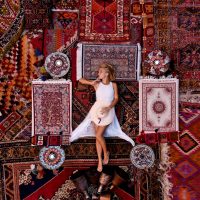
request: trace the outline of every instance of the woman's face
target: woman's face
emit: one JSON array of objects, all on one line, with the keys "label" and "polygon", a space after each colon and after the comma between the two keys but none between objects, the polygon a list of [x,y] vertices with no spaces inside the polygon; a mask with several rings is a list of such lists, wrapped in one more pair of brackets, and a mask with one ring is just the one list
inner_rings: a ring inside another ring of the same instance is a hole
[{"label": "woman's face", "polygon": [[107,70],[103,68],[99,68],[98,77],[99,79],[103,79],[107,77],[108,75],[108,74]]}]

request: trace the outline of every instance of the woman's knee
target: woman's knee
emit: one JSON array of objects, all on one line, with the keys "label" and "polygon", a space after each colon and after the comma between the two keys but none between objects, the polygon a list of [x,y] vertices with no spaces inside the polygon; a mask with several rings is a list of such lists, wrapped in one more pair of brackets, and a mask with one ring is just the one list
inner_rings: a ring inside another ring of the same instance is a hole
[{"label": "woman's knee", "polygon": [[101,133],[97,132],[96,134],[96,138],[99,139],[101,139],[103,137]]}]

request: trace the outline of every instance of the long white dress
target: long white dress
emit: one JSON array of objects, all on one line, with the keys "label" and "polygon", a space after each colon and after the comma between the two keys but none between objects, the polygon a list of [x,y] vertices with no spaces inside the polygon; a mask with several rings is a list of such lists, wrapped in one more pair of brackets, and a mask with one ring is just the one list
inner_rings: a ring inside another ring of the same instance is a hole
[{"label": "long white dress", "polygon": [[[86,117],[80,125],[71,133],[70,142],[72,142],[80,138],[87,137],[95,137],[95,132],[94,125],[92,122],[90,110],[88,114]],[[135,142],[127,135],[122,131],[119,123],[115,113],[115,109],[113,108],[112,108],[114,112],[114,119],[112,123],[108,125],[108,126],[105,131],[104,136],[105,137],[118,137],[125,140],[129,142],[134,146],[135,146]],[[111,103],[113,101],[114,97],[114,91],[113,86],[111,81],[108,85],[106,85],[101,82],[100,82],[96,91],[96,101],[102,101],[107,103]]]}]

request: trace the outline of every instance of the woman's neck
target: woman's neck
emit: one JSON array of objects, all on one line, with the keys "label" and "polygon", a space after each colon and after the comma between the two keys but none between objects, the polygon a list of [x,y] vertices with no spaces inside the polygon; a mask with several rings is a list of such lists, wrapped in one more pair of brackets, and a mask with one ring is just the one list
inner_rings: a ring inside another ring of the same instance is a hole
[{"label": "woman's neck", "polygon": [[110,82],[111,81],[107,78],[103,79],[102,78],[102,82],[104,85],[108,85]]}]

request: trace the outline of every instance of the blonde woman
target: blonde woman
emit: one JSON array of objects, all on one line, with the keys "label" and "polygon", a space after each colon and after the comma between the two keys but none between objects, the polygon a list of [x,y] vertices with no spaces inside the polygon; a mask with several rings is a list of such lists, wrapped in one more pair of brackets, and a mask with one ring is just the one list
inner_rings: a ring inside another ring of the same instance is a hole
[{"label": "blonde woman", "polygon": [[[117,84],[114,82],[115,78],[115,72],[112,66],[106,63],[104,63],[99,66],[98,74],[98,78],[95,80],[88,80],[84,78],[79,79],[80,83],[89,85],[93,86],[96,92],[96,101],[92,107],[88,114],[82,123],[72,132],[70,140],[71,142],[76,140],[81,137],[96,136],[96,147],[98,158],[98,164],[97,171],[102,172],[103,164],[105,165],[109,163],[109,153],[107,150],[106,142],[104,137],[118,137],[126,140],[134,146],[135,145],[134,141],[123,132],[122,131],[115,113],[115,109],[114,108],[118,101],[118,91]],[[102,162],[102,151],[104,158]]]}]

